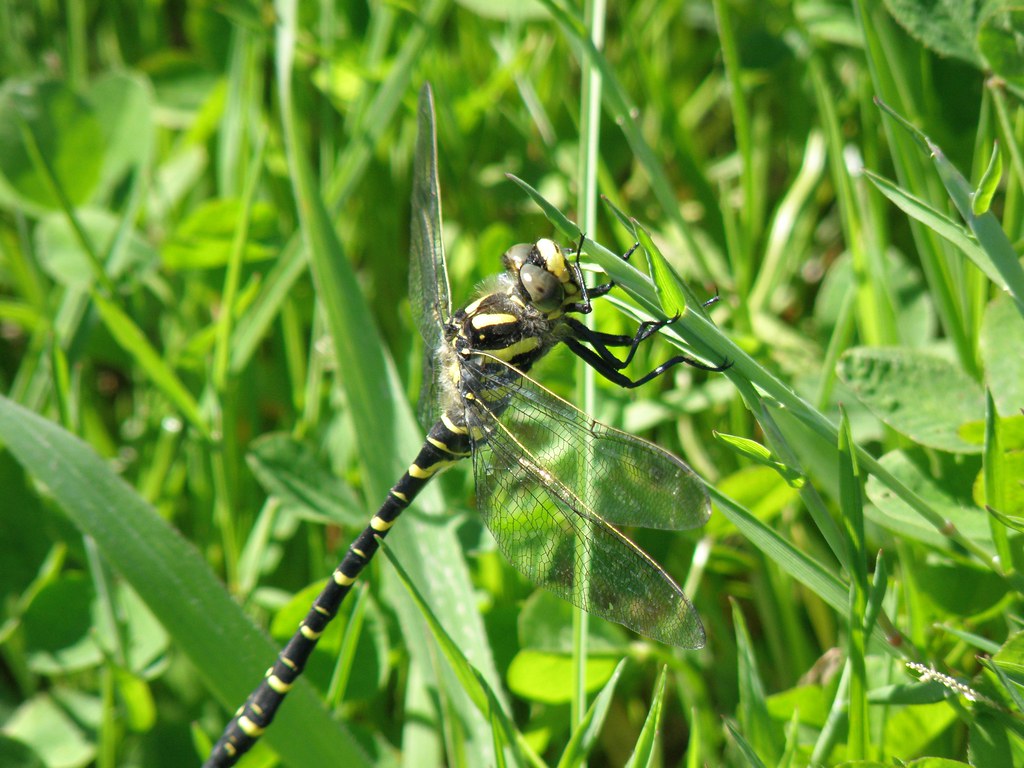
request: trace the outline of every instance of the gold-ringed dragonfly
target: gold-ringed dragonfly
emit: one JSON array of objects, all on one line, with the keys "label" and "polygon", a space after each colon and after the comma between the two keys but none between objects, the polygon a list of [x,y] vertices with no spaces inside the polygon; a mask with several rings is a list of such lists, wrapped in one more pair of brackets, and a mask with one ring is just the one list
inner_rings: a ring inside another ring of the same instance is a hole
[{"label": "gold-ringed dragonfly", "polygon": [[[572,315],[591,312],[591,300],[609,293],[612,282],[587,288],[579,264],[582,236],[572,259],[550,239],[513,246],[503,256],[504,270],[480,296],[453,313],[442,241],[432,94],[426,85],[421,93],[413,195],[410,297],[425,344],[421,419],[431,425],[420,452],[345,555],[297,631],[223,733],[205,764],[209,768],[233,765],[269,725],[351,587],[397,519],[424,486],[443,469],[468,458],[472,461],[478,510],[505,558],[529,579],[584,610],[670,645],[692,648],[704,645],[704,629],[689,600],[667,572],[613,526],[679,530],[702,526],[711,512],[705,485],[684,462],[650,442],[603,425],[539,385],[526,372],[557,343],[563,343],[604,377],[625,388],[641,385],[681,362],[709,371],[725,370],[680,354],[635,380],[622,373],[641,343],[671,320],[643,323],[633,336],[594,332]],[[621,359],[610,348],[627,349]]]}]

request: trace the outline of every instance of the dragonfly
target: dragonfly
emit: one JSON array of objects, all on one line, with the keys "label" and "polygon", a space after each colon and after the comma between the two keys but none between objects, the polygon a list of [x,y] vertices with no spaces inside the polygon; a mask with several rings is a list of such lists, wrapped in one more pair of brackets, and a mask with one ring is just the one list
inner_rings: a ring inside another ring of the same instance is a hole
[{"label": "dragonfly", "polygon": [[[703,482],[685,462],[650,442],[599,423],[528,377],[529,368],[560,342],[611,382],[626,388],[638,387],[681,363],[712,372],[725,370],[730,364],[711,365],[685,355],[675,356],[635,380],[623,372],[643,342],[676,318],[643,322],[632,336],[594,331],[574,316],[592,312],[592,300],[608,294],[614,282],[586,287],[579,261],[586,240],[581,236],[572,258],[550,238],[510,247],[502,257],[504,269],[471,302],[453,312],[442,240],[433,97],[427,84],[420,94],[411,229],[410,298],[424,342],[424,381],[420,399],[420,420],[432,425],[418,454],[342,559],[296,632],[222,734],[204,766],[214,768],[233,765],[266,730],[352,586],[398,518],[430,480],[449,467],[469,458],[473,467],[478,511],[505,558],[530,580],[584,610],[669,645],[699,649],[706,639],[701,621],[684,592],[660,565],[620,532],[616,526],[677,530],[699,527],[710,517],[710,500]],[[621,359],[612,350],[625,348]]]}]

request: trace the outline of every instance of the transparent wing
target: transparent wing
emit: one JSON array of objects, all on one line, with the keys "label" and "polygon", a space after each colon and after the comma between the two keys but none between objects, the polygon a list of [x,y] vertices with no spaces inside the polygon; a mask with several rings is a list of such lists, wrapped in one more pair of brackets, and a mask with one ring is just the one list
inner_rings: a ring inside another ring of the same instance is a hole
[{"label": "transparent wing", "polygon": [[[506,558],[528,578],[584,610],[626,626],[647,636],[678,647],[702,647],[705,633],[696,612],[680,588],[658,564],[609,524],[609,520],[653,527],[691,527],[707,519],[709,505],[704,488],[685,464],[651,444],[599,424],[525,377],[512,380],[475,370],[466,378],[479,384],[470,419],[481,429],[482,437],[473,448],[478,508]],[[484,404],[497,386],[506,390],[496,407],[486,408]],[[669,516],[664,513],[673,506],[682,507]],[[654,525],[655,515],[662,514],[661,524]],[[674,521],[664,526],[664,517]]]},{"label": "transparent wing", "polygon": [[[541,386],[526,375],[505,366],[501,378],[508,395],[497,418],[521,451],[534,457],[538,465],[581,498],[588,508],[598,510],[600,518],[615,525],[667,530],[683,530],[702,526],[710,517],[710,501],[704,484],[691,468],[680,459],[650,442],[602,424]],[[479,380],[485,390],[495,385],[496,375],[474,367],[469,378]],[[489,370],[496,370],[493,363],[504,364],[488,356]]]},{"label": "transparent wing", "polygon": [[419,408],[421,422],[428,426],[436,420],[437,402],[435,361],[436,351],[443,341],[443,329],[451,315],[451,304],[441,226],[441,208],[437,167],[437,152],[433,97],[429,84],[425,84],[421,90],[418,105],[418,132],[414,165],[414,175],[412,192],[410,281],[409,294],[414,316],[424,341],[423,378]]}]

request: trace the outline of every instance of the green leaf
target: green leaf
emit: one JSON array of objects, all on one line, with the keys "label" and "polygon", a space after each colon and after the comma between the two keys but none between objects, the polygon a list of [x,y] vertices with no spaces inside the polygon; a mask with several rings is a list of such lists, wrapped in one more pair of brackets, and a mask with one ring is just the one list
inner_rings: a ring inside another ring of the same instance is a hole
[{"label": "green leaf", "polygon": [[963,219],[969,227],[1000,278],[996,283],[1005,287],[1016,303],[1019,312],[1024,316],[1024,269],[1012,244],[991,211],[976,216],[971,207],[972,190],[964,177],[948,159],[940,147],[914,125],[883,102],[879,102],[879,106],[907,131],[922,150],[928,153],[949,196]]},{"label": "green leaf", "polygon": [[999,296],[986,306],[979,341],[980,351],[984,365],[986,381],[1000,414],[1004,416],[1017,412],[1024,400],[1024,319],[1008,296]]},{"label": "green leaf", "polygon": [[956,617],[970,617],[983,615],[1006,597],[1008,591],[1005,581],[997,574],[990,570],[966,565],[958,561],[937,559],[916,565],[916,570],[921,594],[928,597],[935,606],[952,620]]},{"label": "green leaf", "polygon": [[1013,683],[1019,686],[1024,684],[1024,632],[1017,632],[1009,638],[992,658],[993,663],[997,665],[1010,679]]},{"label": "green leaf", "polygon": [[614,671],[601,691],[595,698],[576,727],[558,763],[558,768],[567,768],[583,765],[592,750],[597,743],[603,727],[612,708],[614,694],[626,663],[623,658],[616,666]]},{"label": "green leaf", "polygon": [[1024,58],[1021,54],[1021,39],[1024,34],[1024,10],[1011,0],[982,4],[986,11],[995,6],[997,10],[986,14],[978,31],[977,42],[980,51],[993,74],[1020,90],[1024,88]]},{"label": "green leaf", "polygon": [[665,696],[667,673],[667,668],[663,667],[656,684],[650,707],[633,752],[627,764],[627,768],[650,768],[654,763],[656,751],[656,737],[660,726]]},{"label": "green leaf", "polygon": [[981,61],[976,48],[975,37],[979,21],[978,17],[984,4],[967,2],[960,0],[886,0],[886,6],[900,24],[926,47],[944,56],[954,56],[974,64],[980,68]]},{"label": "green leaf", "polygon": [[[1004,286],[1005,282],[987,253],[981,248],[972,234],[966,227],[889,180],[866,169],[863,174],[884,195],[905,213],[928,227],[960,250],[991,280],[997,285]],[[841,277],[833,274],[833,280]]]},{"label": "green leaf", "polygon": [[117,70],[101,75],[94,80],[86,94],[105,137],[106,147],[100,182],[100,192],[106,193],[122,181],[126,174],[147,167],[151,159],[158,120],[154,114],[156,105],[152,86],[149,80],[135,72]]},{"label": "green leaf", "polygon": [[732,601],[732,615],[736,631],[739,702],[737,713],[740,726],[746,739],[755,753],[772,764],[776,763],[782,751],[780,736],[768,712],[766,704],[767,697],[760,673],[752,639],[747,628],[745,620],[737,602]]},{"label": "green leaf", "polygon": [[92,632],[92,616],[94,608],[95,594],[91,581],[82,573],[63,575],[40,590],[22,617],[22,625],[30,669],[40,675],[64,675],[98,666],[104,658]]},{"label": "green leaf", "polygon": [[0,733],[0,764],[12,768],[48,768],[42,757],[25,742],[2,733]]},{"label": "green leaf", "polygon": [[[195,207],[178,227],[162,251],[162,261],[167,268],[176,270],[222,268],[227,264],[236,230],[240,225],[240,216],[244,213],[241,199],[211,199]],[[278,227],[279,215],[268,202],[255,202],[250,209],[248,222],[249,230],[243,253],[243,262],[264,261],[276,257],[280,248]]]},{"label": "green leaf", "polygon": [[52,186],[54,181],[73,206],[81,205],[91,198],[99,183],[106,150],[106,142],[100,122],[88,101],[61,82],[9,79],[0,91],[0,147],[0,176],[20,204],[33,208],[61,209],[63,202]]},{"label": "green leaf", "polygon": [[399,579],[411,596],[426,621],[431,633],[466,694],[480,713],[490,718],[500,729],[504,737],[504,743],[522,747],[525,743],[513,722],[503,708],[487,681],[468,660],[459,646],[445,630],[386,543],[381,541],[381,550],[394,567]]},{"label": "green leaf", "polygon": [[727,719],[726,724],[730,734],[735,741],[744,759],[746,765],[752,768],[767,768],[766,764],[760,757],[754,746],[737,727],[733,721]]},{"label": "green leaf", "polygon": [[744,458],[755,463],[772,469],[776,472],[793,488],[800,488],[805,484],[806,480],[799,472],[789,467],[779,460],[768,448],[753,440],[732,435],[722,433],[715,431],[714,436]]},{"label": "green leaf", "polygon": [[772,528],[754,517],[751,513],[720,493],[714,488],[708,488],[713,500],[726,518],[763,553],[796,579],[804,584],[840,613],[848,609],[848,587],[833,573],[802,549],[797,547]]},{"label": "green leaf", "polygon": [[[986,512],[974,504],[972,493],[977,467],[959,465],[952,460],[937,468],[923,451],[893,451],[879,459],[882,466],[929,505],[942,519],[955,526],[956,530],[985,550],[995,554]],[[872,521],[900,535],[944,549],[951,547],[950,541],[930,523],[873,476],[868,479],[866,491],[873,505],[865,510]]]},{"label": "green leaf", "polygon": [[985,766],[985,768],[1012,768],[1015,764],[1014,754],[1005,724],[998,719],[984,712],[978,712],[976,716],[970,719],[968,733],[968,754],[971,766]]},{"label": "green leaf", "polygon": [[958,720],[956,710],[948,703],[944,701],[939,703],[901,708],[886,719],[884,726],[884,734],[881,738],[885,740],[887,754],[902,760],[909,760],[919,755],[942,734]]},{"label": "green leaf", "polygon": [[984,419],[984,398],[981,388],[962,369],[940,358],[909,349],[854,348],[846,352],[839,361],[838,374],[863,404],[888,426],[924,446],[957,453],[979,453],[982,446],[969,443],[960,436],[960,429],[966,422]]},{"label": "green leaf", "polygon": [[275,494],[283,503],[300,508],[305,516],[323,523],[343,523],[361,528],[366,522],[366,511],[347,483],[329,470],[315,454],[309,442],[297,440],[289,433],[267,433],[251,442],[246,460],[254,475],[268,493]]},{"label": "green leaf", "polygon": [[997,519],[1003,525],[1019,532],[1024,533],[1024,516],[1008,515],[990,507],[987,511]]},{"label": "green leaf", "polygon": [[97,725],[98,700],[63,688],[59,688],[48,692],[35,695],[21,703],[6,719],[4,726],[4,734],[31,746],[35,753],[41,757],[46,766],[83,766],[92,763],[96,756],[96,748],[83,728]]},{"label": "green leaf", "polygon": [[[15,615],[13,607],[19,601],[27,600],[54,577],[46,572],[48,551],[52,553],[53,545],[51,527],[53,515],[30,487],[26,472],[7,451],[0,450],[0,486],[3,490],[4,503],[0,505],[0,528],[5,532],[0,538],[0,592],[11,617]],[[0,642],[6,638],[0,635]]]},{"label": "green leaf", "polygon": [[[37,252],[43,269],[58,283],[68,287],[87,288],[95,284],[96,274],[80,240],[64,214],[52,213],[42,218],[35,232]],[[107,275],[117,283],[121,277],[135,282],[156,267],[158,262],[158,252],[133,229],[128,234],[126,243],[115,251],[104,267]],[[118,232],[122,222],[105,210],[85,208],[76,211],[77,219],[93,245],[101,253],[106,253],[106,249]]]},{"label": "green leaf", "polygon": [[647,256],[652,278],[658,293],[660,303],[666,317],[672,317],[683,314],[689,307],[698,307],[700,304],[689,289],[668,263],[651,238],[649,233],[633,220],[633,232]]},{"label": "green leaf", "polygon": [[809,684],[798,686],[773,694],[767,698],[768,712],[775,721],[786,721],[797,713],[802,724],[819,729],[826,723],[832,698],[829,693],[822,685]]},{"label": "green leaf", "polygon": [[520,22],[532,19],[539,19],[546,16],[546,12],[537,0],[457,0],[457,4],[484,18],[508,22]]},{"label": "green leaf", "polygon": [[[568,704],[573,696],[573,683],[577,663],[570,654],[552,653],[526,649],[516,654],[507,672],[507,680],[510,690],[526,700],[550,704]],[[584,673],[584,688],[587,693],[593,693],[609,681],[617,666],[618,658],[588,655]]]},{"label": "green leaf", "polygon": [[136,733],[144,733],[152,729],[157,722],[158,714],[152,691],[148,683],[141,677],[128,670],[120,668],[113,668],[113,683],[116,688],[118,700],[123,704],[123,722],[125,727]]}]

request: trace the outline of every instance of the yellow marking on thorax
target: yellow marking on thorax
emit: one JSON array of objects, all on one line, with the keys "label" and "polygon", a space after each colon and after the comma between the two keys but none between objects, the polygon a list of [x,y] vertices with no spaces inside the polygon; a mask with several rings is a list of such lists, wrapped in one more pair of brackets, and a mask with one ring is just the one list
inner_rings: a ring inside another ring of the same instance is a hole
[{"label": "yellow marking on thorax", "polygon": [[478,331],[485,328],[497,325],[504,325],[515,324],[517,320],[516,316],[506,313],[482,313],[473,315],[470,322],[474,329]]},{"label": "yellow marking on thorax", "polygon": [[520,355],[530,352],[538,348],[541,342],[540,338],[535,336],[530,336],[501,349],[490,350],[490,354],[499,359],[509,362]]}]

